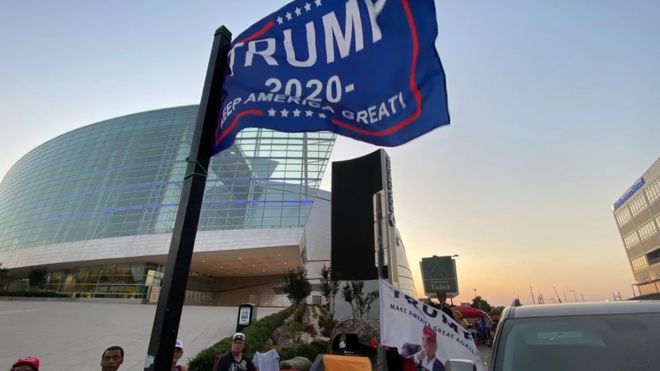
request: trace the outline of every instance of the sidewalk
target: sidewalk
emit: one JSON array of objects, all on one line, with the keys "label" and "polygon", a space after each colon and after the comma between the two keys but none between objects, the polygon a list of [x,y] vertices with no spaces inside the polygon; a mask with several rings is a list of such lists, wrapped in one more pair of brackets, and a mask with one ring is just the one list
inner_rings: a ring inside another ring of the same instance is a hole
[{"label": "sidewalk", "polygon": [[[152,305],[64,302],[0,301],[0,369],[8,369],[18,357],[32,355],[40,359],[43,369],[49,371],[88,371],[100,369],[101,354],[109,345],[121,345],[126,352],[124,363],[120,370],[143,370],[156,307]],[[237,308],[231,307],[216,307],[184,306],[180,325],[179,336],[184,342],[184,360],[195,356],[198,352],[210,346],[222,338],[232,334],[236,324]],[[282,309],[276,308],[257,308],[257,317],[262,318]]]}]

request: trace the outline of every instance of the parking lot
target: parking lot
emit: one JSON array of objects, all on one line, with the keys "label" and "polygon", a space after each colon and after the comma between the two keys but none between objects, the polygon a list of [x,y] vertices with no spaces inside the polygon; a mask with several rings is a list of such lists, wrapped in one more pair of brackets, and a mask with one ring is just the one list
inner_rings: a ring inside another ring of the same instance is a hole
[{"label": "parking lot", "polygon": [[[121,369],[130,370],[139,370],[143,369],[156,307],[152,305],[126,304],[114,304],[86,302],[30,301],[0,301],[0,369],[8,369],[18,357],[32,355],[40,359],[44,370],[53,371],[88,371],[100,368],[101,352],[110,345],[121,345],[125,350],[125,360]],[[191,357],[220,339],[233,333],[236,324],[237,308],[219,307],[186,306],[183,310],[180,326],[179,337],[184,341],[184,358]],[[256,317],[261,318],[279,310],[272,308],[258,308]]]},{"label": "parking lot", "polygon": [[[87,371],[98,369],[102,351],[110,345],[120,345],[126,350],[125,360],[121,369],[130,370],[143,370],[147,349],[156,306],[152,305],[76,302],[40,301],[0,301],[0,369],[8,369],[16,358],[27,355],[34,355],[41,360],[44,370],[53,371]],[[183,310],[179,334],[184,343],[184,359],[191,357],[223,338],[232,334],[236,325],[237,308],[229,307],[216,307],[186,306]],[[261,318],[280,310],[274,308],[257,308],[257,317]],[[487,359],[491,349],[484,346],[479,346],[482,360]]]}]

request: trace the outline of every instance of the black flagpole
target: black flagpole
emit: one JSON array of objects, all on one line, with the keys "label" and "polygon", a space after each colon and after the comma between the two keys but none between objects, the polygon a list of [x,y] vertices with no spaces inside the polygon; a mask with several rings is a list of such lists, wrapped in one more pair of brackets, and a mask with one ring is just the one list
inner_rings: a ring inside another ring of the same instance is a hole
[{"label": "black flagpole", "polygon": [[219,117],[220,98],[232,33],[222,25],[215,33],[212,49],[203,90],[186,172],[183,184],[175,225],[173,231],[166,267],[154,320],[147,356],[145,360],[144,371],[161,371],[170,369],[184,300],[186,287],[205,187],[207,170],[210,159],[215,128]]}]

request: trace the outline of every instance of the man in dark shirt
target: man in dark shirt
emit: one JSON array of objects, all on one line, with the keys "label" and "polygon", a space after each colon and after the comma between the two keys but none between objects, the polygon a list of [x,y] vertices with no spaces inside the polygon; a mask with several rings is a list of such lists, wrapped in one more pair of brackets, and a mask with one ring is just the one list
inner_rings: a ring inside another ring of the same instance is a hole
[{"label": "man in dark shirt", "polygon": [[119,346],[111,346],[104,351],[102,355],[101,363],[101,367],[102,371],[117,371],[123,362],[124,358],[124,350]]},{"label": "man in dark shirt", "polygon": [[243,353],[245,346],[245,334],[238,332],[232,336],[232,341],[231,350],[222,355],[212,371],[258,371],[250,359],[247,358]]}]

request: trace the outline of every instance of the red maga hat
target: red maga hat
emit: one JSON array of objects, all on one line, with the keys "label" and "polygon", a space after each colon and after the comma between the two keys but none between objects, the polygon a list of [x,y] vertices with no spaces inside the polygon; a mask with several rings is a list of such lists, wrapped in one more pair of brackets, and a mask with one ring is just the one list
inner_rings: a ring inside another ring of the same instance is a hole
[{"label": "red maga hat", "polygon": [[431,338],[435,343],[436,339],[436,332],[429,326],[427,325],[423,327],[423,336]]},{"label": "red maga hat", "polygon": [[38,371],[40,363],[38,359],[34,357],[29,356],[27,357],[20,358],[13,364],[12,368],[19,365],[26,364],[27,364],[33,367],[34,369]]}]

